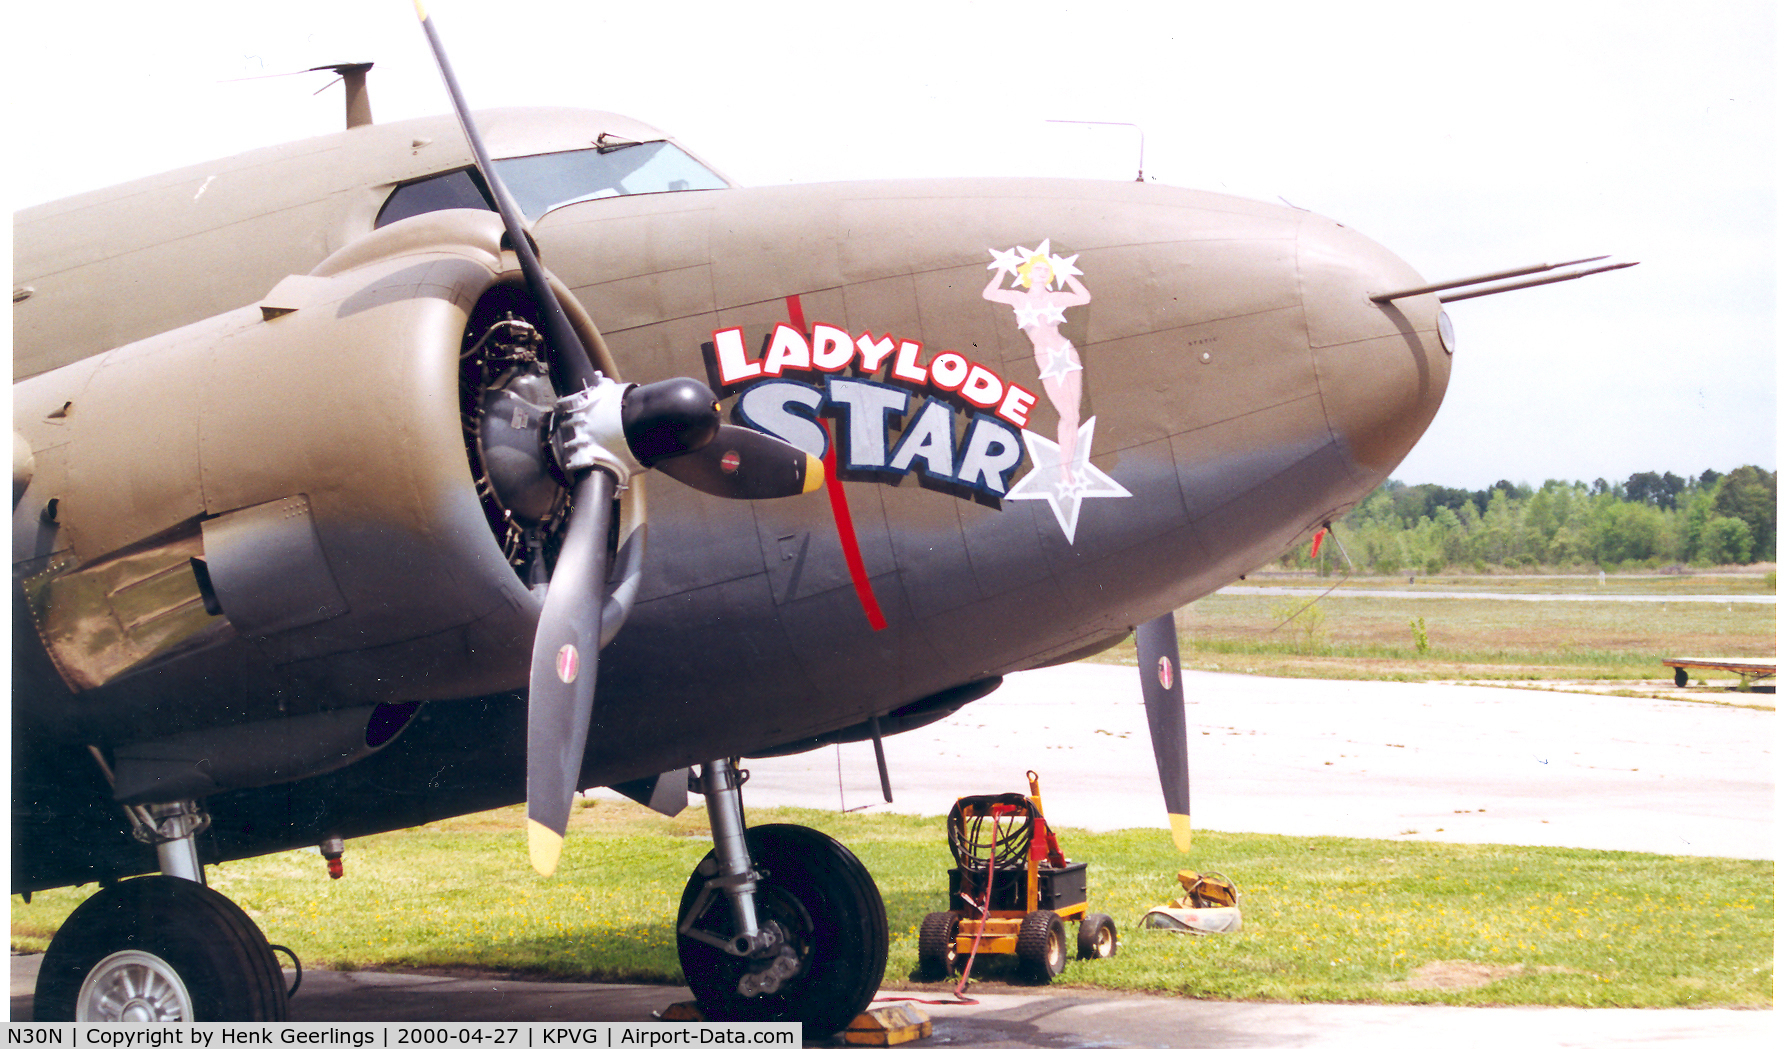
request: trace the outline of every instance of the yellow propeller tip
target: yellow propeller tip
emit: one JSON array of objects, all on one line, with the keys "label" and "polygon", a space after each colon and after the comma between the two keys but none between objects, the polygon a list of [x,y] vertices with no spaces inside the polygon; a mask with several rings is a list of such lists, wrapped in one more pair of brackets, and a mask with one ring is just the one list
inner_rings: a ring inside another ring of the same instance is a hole
[{"label": "yellow propeller tip", "polygon": [[528,844],[531,863],[537,873],[545,877],[553,874],[557,867],[564,841],[564,836],[531,819],[527,823]]},{"label": "yellow propeller tip", "polygon": [[806,460],[802,493],[806,494],[821,488],[825,480],[825,467],[822,461],[811,455],[807,455]]},{"label": "yellow propeller tip", "polygon": [[1179,851],[1186,852],[1190,851],[1190,816],[1186,814],[1169,813],[1169,820],[1173,843]]}]

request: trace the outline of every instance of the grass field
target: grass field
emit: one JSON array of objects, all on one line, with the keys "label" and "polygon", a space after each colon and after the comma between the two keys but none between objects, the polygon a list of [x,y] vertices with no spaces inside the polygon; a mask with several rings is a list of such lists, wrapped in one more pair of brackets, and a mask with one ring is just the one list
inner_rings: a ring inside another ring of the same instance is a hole
[{"label": "grass field", "polygon": [[[1776,646],[1776,606],[1754,603],[1531,601],[1319,595],[1339,580],[1306,578],[1256,578],[1187,606],[1176,614],[1185,668],[1280,676],[1392,680],[1666,682],[1672,675],[1660,662],[1668,656],[1717,655],[1771,659]],[[1476,576],[1346,579],[1339,590],[1494,593],[1675,596],[1689,594],[1771,594],[1762,576],[1717,575],[1713,576],[1611,576],[1603,587],[1596,577]],[[1130,644],[1095,657],[1096,661],[1131,664]],[[1250,593],[1253,588],[1294,586],[1311,592],[1295,596]],[[1733,676],[1711,684],[1734,685]]]},{"label": "grass field", "polygon": [[1332,575],[1321,579],[1310,572],[1288,573],[1265,571],[1234,585],[1248,587],[1299,585],[1322,591],[1336,584],[1342,589],[1404,589],[1419,592],[1478,592],[1495,593],[1671,596],[1680,595],[1762,595],[1775,593],[1776,579],[1769,572],[1739,572],[1696,574],[1609,574],[1602,583],[1597,575],[1476,574],[1421,576]]},{"label": "grass field", "polygon": [[[1656,1007],[1690,1006],[1766,1007],[1772,1003],[1772,863],[1562,849],[1196,832],[1191,858],[1174,852],[1159,831],[1076,832],[1063,842],[1069,857],[1089,861],[1091,906],[1114,915],[1122,929],[1122,953],[1106,962],[1072,962],[1057,984],[1246,1000]],[[348,877],[333,883],[312,850],[234,863],[211,871],[212,884],[244,906],[273,940],[294,948],[310,967],[494,969],[543,977],[678,982],[672,927],[677,900],[690,869],[709,847],[701,807],[670,821],[625,802],[599,802],[577,809],[560,874],[543,881],[528,870],[518,810],[506,810],[355,841],[347,856]],[[944,873],[950,865],[940,818],[777,810],[748,812],[750,822],[801,822],[841,838],[865,861],[884,894],[893,935],[886,981],[898,985],[914,980],[919,921],[944,905]],[[1240,885],[1246,925],[1239,933],[1201,938],[1134,929],[1143,912],[1179,893],[1174,871],[1188,864],[1225,873]],[[51,931],[90,890],[49,891],[12,907],[14,949],[42,949]],[[1008,987],[1008,960],[978,960],[974,983]]]}]

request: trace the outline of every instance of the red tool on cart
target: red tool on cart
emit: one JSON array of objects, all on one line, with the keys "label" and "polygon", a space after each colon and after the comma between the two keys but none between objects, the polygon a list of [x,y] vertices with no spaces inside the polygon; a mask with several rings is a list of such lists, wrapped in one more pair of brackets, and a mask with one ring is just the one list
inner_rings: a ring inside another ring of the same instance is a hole
[{"label": "red tool on cart", "polygon": [[1086,863],[1067,863],[1043,815],[1038,775],[1028,770],[1029,795],[1014,793],[960,798],[947,817],[948,842],[957,865],[950,873],[948,890],[953,910],[928,914],[919,931],[919,957],[922,974],[934,979],[949,975],[962,957],[968,966],[977,953],[1014,955],[1022,978],[1044,984],[1063,971],[1067,957],[1066,921],[1078,922],[1077,951],[1081,959],[1112,957],[1120,945],[1116,925],[1110,917],[1087,909]]}]

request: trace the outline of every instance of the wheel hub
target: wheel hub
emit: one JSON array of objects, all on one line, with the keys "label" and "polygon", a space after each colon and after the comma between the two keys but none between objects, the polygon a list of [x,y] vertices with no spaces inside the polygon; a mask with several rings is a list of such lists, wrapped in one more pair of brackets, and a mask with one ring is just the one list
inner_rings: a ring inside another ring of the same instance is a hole
[{"label": "wheel hub", "polygon": [[756,962],[740,979],[737,988],[739,995],[747,998],[778,993],[786,982],[801,971],[801,960],[796,951],[787,941],[780,944],[775,954],[771,958]]},{"label": "wheel hub", "polygon": [[194,1020],[194,1013],[191,998],[179,974],[163,959],[144,951],[120,951],[105,958],[89,972],[81,987],[77,998],[76,1019],[89,1022],[177,1022]]}]

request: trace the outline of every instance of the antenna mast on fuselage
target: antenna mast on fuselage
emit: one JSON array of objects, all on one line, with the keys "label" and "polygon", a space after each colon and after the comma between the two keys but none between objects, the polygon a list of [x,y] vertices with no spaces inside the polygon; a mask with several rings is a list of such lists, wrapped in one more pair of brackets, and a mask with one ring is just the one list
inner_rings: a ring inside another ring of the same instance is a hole
[{"label": "antenna mast on fuselage", "polygon": [[308,71],[332,71],[338,74],[345,86],[345,114],[346,128],[351,129],[372,123],[371,108],[366,86],[366,74],[374,66],[372,62],[343,63],[314,67]]}]

